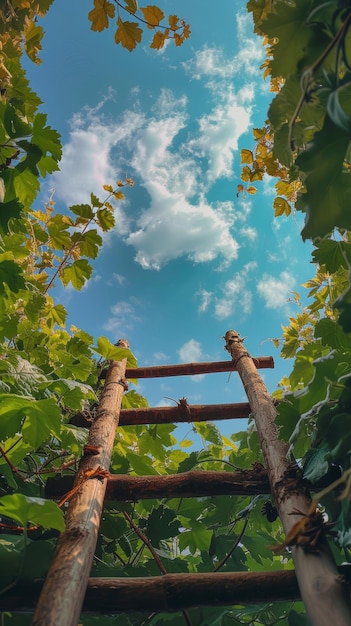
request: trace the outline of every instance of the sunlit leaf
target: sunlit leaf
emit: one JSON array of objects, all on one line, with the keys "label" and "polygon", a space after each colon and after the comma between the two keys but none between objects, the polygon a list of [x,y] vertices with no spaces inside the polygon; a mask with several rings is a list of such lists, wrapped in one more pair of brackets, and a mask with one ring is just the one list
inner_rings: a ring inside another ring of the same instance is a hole
[{"label": "sunlit leaf", "polygon": [[165,16],[162,10],[158,7],[154,5],[147,5],[149,6],[139,8],[143,14],[144,18],[148,25],[148,28],[152,29],[158,26]]},{"label": "sunlit leaf", "polygon": [[130,51],[132,51],[141,40],[142,38],[142,31],[137,22],[123,21],[118,17],[117,25],[118,25],[115,35],[115,40],[117,44],[121,43],[123,47],[124,47]]},{"label": "sunlit leaf", "polygon": [[94,31],[101,31],[108,27],[109,23],[109,18],[113,18],[115,15],[115,9],[114,5],[106,0],[94,0],[94,8],[89,12],[88,17],[91,22],[91,29]]}]

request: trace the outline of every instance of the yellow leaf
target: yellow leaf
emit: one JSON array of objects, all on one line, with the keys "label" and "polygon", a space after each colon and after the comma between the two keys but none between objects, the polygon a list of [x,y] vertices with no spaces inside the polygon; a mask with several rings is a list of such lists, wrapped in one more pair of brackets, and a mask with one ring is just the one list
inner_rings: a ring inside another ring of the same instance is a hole
[{"label": "yellow leaf", "polygon": [[278,338],[274,338],[273,341],[273,343],[275,347],[276,348],[278,349],[280,344],[280,340]]},{"label": "yellow leaf", "polygon": [[133,185],[134,187],[134,180],[128,177],[126,177],[126,181],[128,185],[132,187]]},{"label": "yellow leaf", "polygon": [[251,186],[247,187],[247,192],[251,195],[252,195],[256,194],[257,190],[254,186]]},{"label": "yellow leaf", "polygon": [[159,25],[162,20],[165,16],[162,10],[158,7],[154,5],[149,5],[145,7],[140,9],[144,16],[145,21],[147,22],[148,28],[152,29]]},{"label": "yellow leaf", "polygon": [[113,212],[114,211],[114,207],[107,201],[105,201],[104,206],[108,209]]},{"label": "yellow leaf", "polygon": [[248,166],[244,166],[243,170],[242,168],[241,179],[245,182],[249,182],[250,180],[251,170]]},{"label": "yellow leaf", "polygon": [[187,439],[183,439],[183,440],[179,442],[180,447],[183,448],[190,447],[193,443],[192,441]]},{"label": "yellow leaf", "polygon": [[104,190],[109,192],[111,193],[113,192],[113,188],[112,185],[110,185],[104,184],[103,187]]},{"label": "yellow leaf", "polygon": [[171,30],[177,30],[178,26],[178,17],[175,15],[169,15],[168,19]]},{"label": "yellow leaf", "polygon": [[124,196],[123,192],[119,191],[115,192],[114,191],[113,195],[116,200],[121,200],[125,197]]},{"label": "yellow leaf", "polygon": [[289,204],[285,199],[280,197],[276,197],[274,200],[273,205],[274,210],[275,208],[275,215],[276,217],[284,215],[289,216],[291,212],[291,208]]},{"label": "yellow leaf", "polygon": [[259,140],[260,139],[264,136],[265,132],[265,129],[254,128],[253,131],[253,135],[255,140]]},{"label": "yellow leaf", "polygon": [[163,48],[166,38],[166,34],[161,32],[162,31],[156,31],[154,35],[153,39],[150,45],[151,49],[156,49],[158,50]]},{"label": "yellow leaf", "polygon": [[244,191],[244,185],[240,184],[238,184],[237,187],[237,198],[238,196],[238,195]]},{"label": "yellow leaf", "polygon": [[289,197],[292,190],[290,183],[282,180],[278,181],[275,185],[275,187],[277,194],[284,195],[287,197]]},{"label": "yellow leaf", "polygon": [[115,34],[115,40],[117,44],[121,43],[123,47],[131,51],[135,48],[137,43],[140,43],[142,36],[142,31],[136,22],[122,21],[119,16],[117,23],[118,27]]},{"label": "yellow leaf", "polygon": [[175,44],[177,47],[181,45],[184,41],[184,40],[183,36],[179,35],[176,31],[174,34],[174,40]]},{"label": "yellow leaf", "polygon": [[251,150],[246,149],[242,149],[241,152],[241,163],[246,163],[250,164],[253,163],[253,154]]},{"label": "yellow leaf", "polygon": [[117,181],[116,182],[116,183],[118,187],[124,187],[124,185],[123,181],[119,180]]},{"label": "yellow leaf", "polygon": [[258,180],[263,180],[264,174],[264,172],[259,170],[253,170],[250,176],[250,182],[254,182]]},{"label": "yellow leaf", "polygon": [[137,10],[137,4],[136,0],[124,0],[125,4],[126,4],[126,8],[130,13],[134,14]]},{"label": "yellow leaf", "polygon": [[106,0],[94,0],[94,4],[95,8],[90,11],[88,15],[89,20],[92,22],[91,26],[91,30],[99,32],[108,27],[108,17],[113,18],[115,14],[115,10],[114,5]]},{"label": "yellow leaf", "polygon": [[189,38],[191,33],[189,24],[184,24],[183,32],[183,36],[185,40],[186,39]]}]

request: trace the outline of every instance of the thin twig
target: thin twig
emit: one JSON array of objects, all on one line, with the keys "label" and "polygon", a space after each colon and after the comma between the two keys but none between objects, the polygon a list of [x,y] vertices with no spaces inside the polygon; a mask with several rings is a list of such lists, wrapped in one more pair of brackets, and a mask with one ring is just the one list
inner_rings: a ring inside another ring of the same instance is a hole
[{"label": "thin twig", "polygon": [[[150,541],[138,527],[126,511],[123,511],[123,515],[135,532],[142,542],[146,545],[154,559],[159,569],[163,575],[168,574],[164,566],[156,552]],[[183,609],[182,613],[186,623],[189,626],[193,626],[189,615],[187,611]]]},{"label": "thin twig", "polygon": [[246,530],[248,523],[249,519],[248,516],[245,520],[243,527],[235,542],[232,547],[229,551],[213,570],[215,572],[220,570],[230,557],[234,551],[241,541],[244,534]]}]

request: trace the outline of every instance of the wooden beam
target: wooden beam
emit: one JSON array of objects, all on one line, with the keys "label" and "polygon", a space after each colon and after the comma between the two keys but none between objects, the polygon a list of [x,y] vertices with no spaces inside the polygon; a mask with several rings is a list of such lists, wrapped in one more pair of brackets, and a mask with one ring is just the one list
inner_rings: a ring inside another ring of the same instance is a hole
[{"label": "wooden beam", "polygon": [[[151,378],[192,375],[210,373],[235,371],[236,369],[231,360],[216,362],[206,362],[156,366],[132,368],[127,368],[126,373],[126,378]],[[272,356],[266,357],[254,357],[255,368],[274,368],[274,361]],[[106,374],[106,369],[101,372],[100,378],[105,378]]]},{"label": "wooden beam", "polygon": [[[173,423],[192,422],[213,421],[233,419],[247,419],[251,412],[249,403],[220,404],[214,405],[189,405],[186,403],[180,401],[174,406],[156,407],[129,409],[122,409],[120,415],[119,426],[135,425],[140,424],[152,424]],[[78,413],[70,419],[70,423],[78,426],[90,428],[93,419],[86,413]]]},{"label": "wooden beam", "polygon": [[[299,600],[299,592],[294,570],[287,571],[225,573],[169,574],[144,578],[93,578],[89,579],[82,611],[94,611],[100,614],[136,611],[146,611],[169,612],[200,606],[229,606],[235,604],[252,604],[282,600]],[[0,596],[0,611],[33,610],[42,583],[28,587],[21,585]],[[60,596],[61,603],[65,604],[65,598]],[[57,622],[46,622],[56,626]]]},{"label": "wooden beam", "polygon": [[[254,469],[236,472],[210,471],[191,471],[179,474],[165,475],[160,476],[154,475],[143,476],[113,475],[107,480],[106,499],[113,501],[135,501],[143,499],[164,498],[182,498],[208,496],[233,495],[241,495],[245,496],[259,494],[270,494],[270,487],[266,472],[263,468],[258,470]],[[45,490],[46,498],[59,499],[73,488],[73,476],[68,475],[61,478],[49,478]]]}]

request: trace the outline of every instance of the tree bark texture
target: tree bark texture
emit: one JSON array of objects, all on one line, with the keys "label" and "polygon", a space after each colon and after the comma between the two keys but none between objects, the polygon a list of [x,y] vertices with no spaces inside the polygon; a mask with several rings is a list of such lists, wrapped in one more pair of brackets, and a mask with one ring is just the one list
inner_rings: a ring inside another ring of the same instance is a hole
[{"label": "tree bark texture", "polygon": [[[120,362],[112,361],[108,369],[105,383],[94,422],[91,427],[88,442],[75,479],[75,486],[81,485],[77,492],[71,498],[66,515],[66,529],[60,536],[57,548],[34,615],[33,626],[76,626],[79,619],[97,540],[107,481],[104,472],[108,472],[114,441],[116,427],[118,423],[121,402],[124,389],[123,385],[126,365],[126,359]],[[86,478],[95,472],[97,477]]]},{"label": "tree bark texture", "polygon": [[[211,471],[191,471],[179,474],[157,476],[153,475],[145,476],[113,475],[107,480],[106,500],[117,501],[135,501],[144,499],[165,498],[179,498],[228,495],[240,495],[244,496],[260,494],[270,494],[270,487],[266,470],[258,471],[254,469],[235,472]],[[60,498],[73,487],[73,476],[66,476],[58,479],[48,478],[45,495],[49,498]]]},{"label": "tree bark texture", "polygon": [[[253,359],[243,346],[243,341],[235,330],[228,330],[225,336],[226,348],[231,356],[244,386],[255,421],[266,465],[273,496],[286,534],[287,535],[296,522],[300,521],[303,515],[308,515],[311,504],[311,499],[302,481],[297,467],[292,467],[287,458],[288,445],[279,439],[278,428],[275,422],[276,408],[258,372]],[[351,626],[351,610],[350,599],[338,575],[338,571],[327,542],[322,540],[316,552],[308,552],[300,546],[292,548],[296,574],[303,600],[312,626]]]},{"label": "tree bark texture", "polygon": [[[213,421],[233,419],[244,419],[248,418],[251,412],[249,403],[218,404],[216,405],[191,405],[187,404],[186,399],[182,398],[175,406],[156,407],[129,409],[122,409],[120,415],[119,426],[135,425],[140,424],[155,424],[185,422],[192,422]],[[83,427],[90,428],[92,420],[88,414],[79,413],[71,418],[70,423]]]}]

